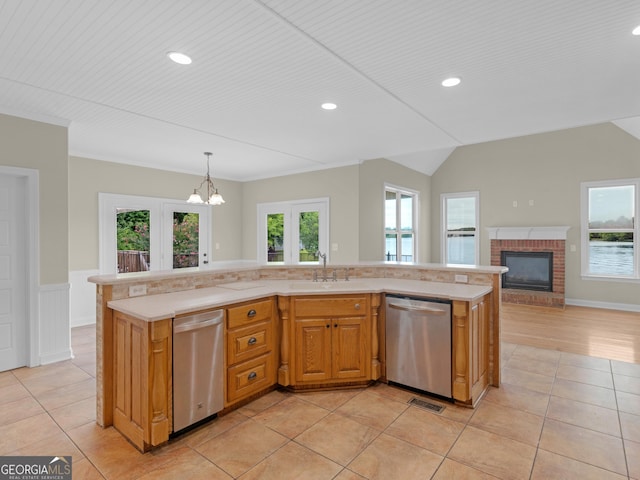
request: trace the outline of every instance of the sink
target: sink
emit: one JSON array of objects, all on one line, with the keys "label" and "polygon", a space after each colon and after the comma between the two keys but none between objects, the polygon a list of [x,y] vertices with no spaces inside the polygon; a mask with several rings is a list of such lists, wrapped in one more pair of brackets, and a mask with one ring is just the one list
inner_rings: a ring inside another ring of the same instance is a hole
[{"label": "sink", "polygon": [[320,281],[316,282],[310,281],[300,281],[289,284],[289,288],[292,290],[310,290],[314,291],[323,290],[360,290],[369,288],[366,283],[355,281],[339,281],[335,282],[331,281],[324,282]]}]

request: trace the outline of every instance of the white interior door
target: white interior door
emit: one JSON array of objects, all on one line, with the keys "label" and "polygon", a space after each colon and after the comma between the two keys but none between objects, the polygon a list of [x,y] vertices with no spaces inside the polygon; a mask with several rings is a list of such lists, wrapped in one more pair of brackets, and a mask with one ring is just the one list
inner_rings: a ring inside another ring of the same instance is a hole
[{"label": "white interior door", "polygon": [[0,175],[0,372],[26,365],[28,353],[27,342],[27,312],[26,257],[25,241],[26,237],[25,210],[26,186],[23,178],[9,175]]}]

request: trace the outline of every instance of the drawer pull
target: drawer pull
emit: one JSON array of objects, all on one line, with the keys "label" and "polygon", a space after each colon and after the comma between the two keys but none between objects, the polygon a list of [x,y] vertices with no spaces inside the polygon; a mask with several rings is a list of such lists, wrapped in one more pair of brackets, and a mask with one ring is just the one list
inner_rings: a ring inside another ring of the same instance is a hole
[{"label": "drawer pull", "polygon": [[255,372],[251,372],[248,376],[248,380],[255,380],[257,377],[257,373]]},{"label": "drawer pull", "polygon": [[255,337],[251,337],[248,341],[248,345],[255,345],[257,343],[257,339]]},{"label": "drawer pull", "polygon": [[357,302],[354,306],[355,310],[359,310],[360,308],[360,304],[358,303]]},{"label": "drawer pull", "polygon": [[252,309],[248,311],[247,316],[250,318],[254,317],[255,315],[256,317],[256,313],[257,313],[255,309]]}]

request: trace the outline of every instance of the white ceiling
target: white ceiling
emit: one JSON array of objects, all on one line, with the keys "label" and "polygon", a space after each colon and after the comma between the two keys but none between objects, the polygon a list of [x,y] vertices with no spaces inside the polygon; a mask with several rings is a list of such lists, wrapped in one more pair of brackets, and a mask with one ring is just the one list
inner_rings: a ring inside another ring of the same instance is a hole
[{"label": "white ceiling", "polygon": [[[640,22],[640,3],[636,0],[446,0],[55,0],[0,0],[0,112],[69,124],[69,154],[203,175],[206,151],[213,151],[213,177],[242,181],[358,163],[367,159],[384,157],[431,175],[456,146],[615,120],[617,125],[640,137],[640,37],[630,33]],[[165,54],[176,49],[193,57],[191,66],[176,65]],[[463,82],[456,88],[443,88],[439,82],[451,75],[461,76]],[[335,111],[323,111],[319,105],[327,100],[339,104]]]}]

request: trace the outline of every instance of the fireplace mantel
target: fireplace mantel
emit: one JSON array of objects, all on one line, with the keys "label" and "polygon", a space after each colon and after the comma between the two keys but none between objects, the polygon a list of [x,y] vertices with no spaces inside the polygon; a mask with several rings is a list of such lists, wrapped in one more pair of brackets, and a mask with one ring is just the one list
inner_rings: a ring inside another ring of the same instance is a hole
[{"label": "fireplace mantel", "polygon": [[531,227],[487,227],[490,240],[566,240],[567,232],[570,226],[533,226]]}]

